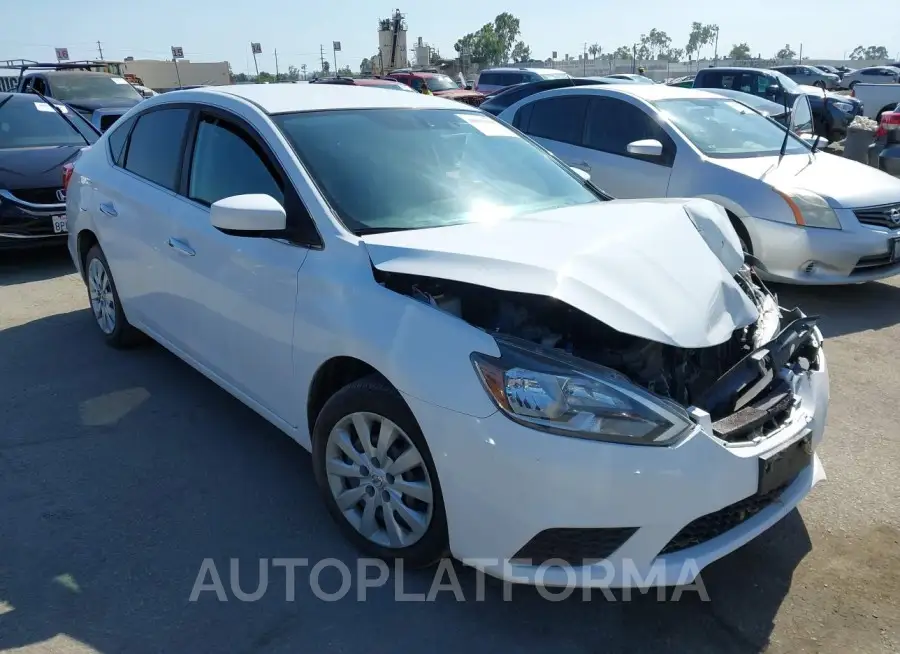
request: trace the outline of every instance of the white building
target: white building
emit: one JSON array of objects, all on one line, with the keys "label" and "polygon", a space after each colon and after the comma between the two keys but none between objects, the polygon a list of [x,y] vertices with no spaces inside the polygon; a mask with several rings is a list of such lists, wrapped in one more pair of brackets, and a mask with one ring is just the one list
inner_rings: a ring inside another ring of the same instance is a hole
[{"label": "white building", "polygon": [[375,69],[381,73],[387,73],[394,69],[408,67],[407,30],[407,24],[402,13],[397,8],[391,17],[379,21],[377,61],[373,62]]},{"label": "white building", "polygon": [[427,66],[431,64],[433,50],[431,46],[423,42],[423,37],[418,37],[415,49],[415,60],[417,66]]}]

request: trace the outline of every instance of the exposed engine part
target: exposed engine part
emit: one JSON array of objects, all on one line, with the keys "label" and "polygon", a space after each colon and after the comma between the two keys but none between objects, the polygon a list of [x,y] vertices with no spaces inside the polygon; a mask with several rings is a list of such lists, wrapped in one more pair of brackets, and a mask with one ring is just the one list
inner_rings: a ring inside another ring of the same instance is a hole
[{"label": "exposed engine part", "polygon": [[713,347],[692,349],[674,347],[619,332],[583,312],[553,298],[502,291],[459,282],[375,271],[376,278],[388,288],[450,313],[490,333],[504,334],[524,339],[548,348],[554,348],[616,370],[651,391],[686,406],[694,405],[733,366],[758,346],[756,333],[766,331],[765,340],[772,338],[777,327],[779,307],[752,272],[747,269],[736,275],[736,280],[758,307],[761,318],[756,324],[737,330],[729,341]]}]

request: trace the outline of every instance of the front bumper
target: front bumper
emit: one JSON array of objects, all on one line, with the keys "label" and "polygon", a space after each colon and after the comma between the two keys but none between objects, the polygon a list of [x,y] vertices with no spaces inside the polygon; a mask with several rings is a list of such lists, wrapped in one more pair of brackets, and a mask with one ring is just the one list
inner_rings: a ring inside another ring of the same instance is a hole
[{"label": "front bumper", "polygon": [[836,285],[880,280],[900,273],[900,261],[891,259],[893,239],[900,239],[900,230],[866,226],[859,223],[852,210],[840,208],[837,213],[842,226],[841,230],[808,228],[757,218],[744,219],[743,223],[750,236],[754,255],[763,266],[757,271],[763,279],[785,283],[817,285]]},{"label": "front bumper", "polygon": [[56,246],[63,245],[68,237],[66,232],[54,232],[54,218],[66,217],[66,203],[54,204],[37,204],[20,200],[7,191],[0,191],[0,249],[25,248],[51,245]]},{"label": "front bumper", "polygon": [[[810,433],[813,449],[822,441],[829,397],[829,380],[824,355],[820,353],[818,370],[798,375],[795,393],[801,399],[790,422],[761,442],[727,445],[700,426],[687,439],[670,448],[611,444],[553,435],[526,428],[497,413],[485,419],[474,418],[405,396],[430,445],[440,481],[447,515],[451,551],[455,557],[491,575],[513,582],[554,586],[631,587],[690,583],[702,568],[758,536],[792,510],[825,475],[817,456],[790,484],[734,527],[680,549],[671,546],[687,526],[759,496],[759,456],[781,448],[803,433]],[[626,532],[618,545],[598,561],[559,567],[547,567],[514,560],[525,545],[546,530]]]}]

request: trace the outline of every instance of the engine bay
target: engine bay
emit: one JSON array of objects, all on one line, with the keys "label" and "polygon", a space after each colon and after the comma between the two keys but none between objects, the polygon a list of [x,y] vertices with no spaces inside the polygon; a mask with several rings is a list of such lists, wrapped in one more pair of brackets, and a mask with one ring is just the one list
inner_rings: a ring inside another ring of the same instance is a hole
[{"label": "engine bay", "polygon": [[[493,289],[472,284],[375,270],[376,279],[385,287],[452,314],[489,333],[520,338],[545,348],[561,350],[571,355],[616,370],[653,393],[670,399],[686,407],[697,406],[704,409],[703,398],[730,369],[761,345],[758,331],[763,323],[766,295],[750,270],[744,269],[734,278],[759,308],[761,319],[749,326],[736,330],[728,341],[712,347],[689,349],[671,346],[620,332],[587,314],[555,298]],[[721,410],[710,407],[714,420]],[[775,316],[767,316],[777,322],[777,303],[774,303]]]}]

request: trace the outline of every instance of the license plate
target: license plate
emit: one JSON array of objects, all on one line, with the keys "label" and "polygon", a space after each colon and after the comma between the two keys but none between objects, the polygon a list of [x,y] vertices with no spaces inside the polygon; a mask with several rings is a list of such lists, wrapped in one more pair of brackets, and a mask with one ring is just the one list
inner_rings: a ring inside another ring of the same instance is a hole
[{"label": "license plate", "polygon": [[759,457],[759,475],[758,494],[765,494],[788,484],[803,470],[811,464],[813,455],[811,440],[811,433],[793,441],[779,450],[771,452]]},{"label": "license plate", "polygon": [[67,216],[53,216],[52,219],[54,233],[59,234],[68,232],[67,223]]}]

